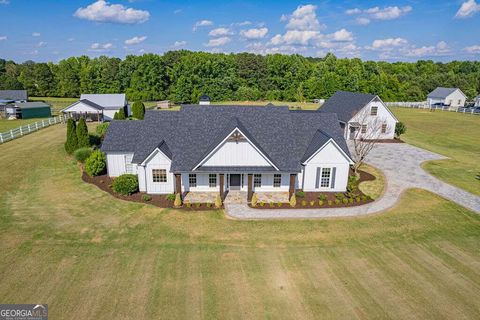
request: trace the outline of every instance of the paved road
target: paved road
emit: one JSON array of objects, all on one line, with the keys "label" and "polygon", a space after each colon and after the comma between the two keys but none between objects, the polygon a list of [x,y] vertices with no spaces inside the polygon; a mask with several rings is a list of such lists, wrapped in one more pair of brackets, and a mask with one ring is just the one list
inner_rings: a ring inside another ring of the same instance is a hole
[{"label": "paved road", "polygon": [[360,216],[383,211],[395,205],[403,191],[410,188],[420,188],[425,189],[457,203],[475,212],[480,214],[480,197],[441,181],[429,174],[421,168],[421,163],[431,160],[445,159],[446,157],[406,144],[379,144],[371,152],[366,160],[366,162],[382,170],[386,177],[387,183],[384,195],[376,201],[362,206],[346,208],[306,209],[274,209],[262,210],[250,208],[244,204],[226,204],[226,214],[236,219],[280,219],[337,217]]}]

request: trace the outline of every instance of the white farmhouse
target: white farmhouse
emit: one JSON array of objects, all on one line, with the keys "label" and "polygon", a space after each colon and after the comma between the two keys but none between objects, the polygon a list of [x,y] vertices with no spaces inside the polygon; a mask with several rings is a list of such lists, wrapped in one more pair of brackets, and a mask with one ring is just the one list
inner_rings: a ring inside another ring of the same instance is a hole
[{"label": "white farmhouse", "polygon": [[427,102],[430,107],[440,106],[441,107],[447,106],[450,110],[456,110],[459,108],[464,106],[467,96],[458,88],[452,88],[438,87],[427,95]]},{"label": "white farmhouse", "polygon": [[475,105],[474,103],[475,107],[480,106],[480,95],[478,95],[475,99]]},{"label": "white farmhouse", "polygon": [[82,117],[92,121],[112,121],[116,112],[123,108],[127,117],[130,115],[130,108],[125,94],[82,94],[79,101],[76,102],[61,111],[64,113],[70,113],[73,117],[75,119]]},{"label": "white farmhouse", "polygon": [[329,98],[319,110],[319,112],[332,113],[336,113],[338,117],[343,133],[344,139],[355,139],[359,138],[372,139],[394,139],[395,127],[398,121],[394,115],[377,95],[368,94],[343,91],[338,91]]},{"label": "white farmhouse", "polygon": [[223,197],[228,190],[244,190],[249,201],[254,192],[280,192],[292,194],[298,189],[306,191],[346,192],[350,165],[352,161],[336,115],[331,113],[291,111],[287,107],[213,106],[184,105],[179,112],[147,111],[144,120],[132,121],[112,121],[101,148],[106,153],[108,176],[115,177],[128,173],[138,175],[140,191],[157,194],[214,191]]}]

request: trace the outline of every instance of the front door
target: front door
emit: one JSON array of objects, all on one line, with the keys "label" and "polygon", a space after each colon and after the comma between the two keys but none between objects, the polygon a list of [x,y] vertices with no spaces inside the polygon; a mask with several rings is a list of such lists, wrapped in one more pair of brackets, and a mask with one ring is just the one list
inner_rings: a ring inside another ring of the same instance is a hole
[{"label": "front door", "polygon": [[233,190],[240,190],[240,186],[241,178],[240,174],[230,174],[230,189]]}]

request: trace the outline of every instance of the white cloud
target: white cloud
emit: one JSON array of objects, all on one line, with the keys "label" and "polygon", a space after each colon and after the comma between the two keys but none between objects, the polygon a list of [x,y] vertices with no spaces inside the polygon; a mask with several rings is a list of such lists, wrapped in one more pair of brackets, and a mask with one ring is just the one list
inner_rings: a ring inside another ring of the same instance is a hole
[{"label": "white cloud", "polygon": [[175,14],[179,14],[183,12],[183,9],[176,9],[176,11],[175,9],[173,13]]},{"label": "white cloud", "polygon": [[33,37],[37,37],[41,36],[41,34],[37,32],[33,32],[32,35]]},{"label": "white cloud", "polygon": [[176,48],[185,46],[188,43],[185,41],[175,41],[175,44],[174,42],[173,47],[175,47]]},{"label": "white cloud", "polygon": [[37,47],[44,47],[47,43],[48,42],[40,41],[37,45]]},{"label": "white cloud", "polygon": [[0,41],[3,41],[8,39],[8,37],[6,36],[0,36]]},{"label": "white cloud", "polygon": [[329,38],[333,41],[337,41],[341,42],[352,41],[353,39],[353,33],[345,29],[341,29],[331,34],[327,35],[327,38]]},{"label": "white cloud", "polygon": [[219,28],[214,29],[209,32],[209,36],[216,37],[223,36],[232,35],[233,33],[229,28],[221,27]]},{"label": "white cloud", "polygon": [[296,10],[292,14],[288,16],[284,15],[282,16],[281,21],[288,21],[286,28],[292,30],[322,30],[325,26],[320,24],[316,16],[316,12],[317,6],[309,4],[308,5],[298,6]]},{"label": "white cloud", "polygon": [[210,20],[200,20],[195,23],[193,27],[193,31],[195,31],[200,27],[212,26],[213,24],[214,23]]},{"label": "white cloud", "polygon": [[125,45],[135,45],[141,43],[147,39],[147,36],[139,36],[141,37],[136,36],[130,39],[125,40]]},{"label": "white cloud", "polygon": [[10,3],[10,1],[8,0],[0,0],[0,4],[2,5],[6,5]]},{"label": "white cloud", "polygon": [[442,56],[450,54],[451,51],[448,45],[445,41],[440,41],[434,46],[423,46],[418,48],[416,47],[412,47],[405,50],[404,53],[407,56],[413,57],[434,56]]},{"label": "white cloud", "polygon": [[67,41],[71,42],[75,40],[75,38],[71,37],[72,38],[68,38]]},{"label": "white cloud", "polygon": [[360,17],[356,19],[357,24],[362,25],[367,25],[372,21],[369,19],[364,17]]},{"label": "white cloud", "polygon": [[470,17],[474,15],[479,12],[480,12],[480,4],[477,4],[475,0],[469,0],[467,1],[462,3],[461,7],[460,7],[455,16],[455,18],[465,18]]},{"label": "white cloud", "polygon": [[262,28],[254,28],[246,30],[241,30],[240,33],[241,36],[247,39],[259,39],[263,38],[267,35],[268,31],[268,28],[264,27]]},{"label": "white cloud", "polygon": [[380,39],[374,40],[371,47],[374,49],[391,49],[391,47],[397,47],[404,46],[408,44],[408,41],[405,39],[398,37],[399,38],[394,38]]},{"label": "white cloud", "polygon": [[80,7],[74,14],[75,17],[91,21],[110,23],[129,24],[136,24],[146,22],[150,17],[150,13],[147,11],[128,8],[120,4],[111,4],[103,0],[99,0],[84,8]]},{"label": "white cloud", "polygon": [[410,6],[400,7],[396,6],[392,6],[381,8],[377,6],[363,10],[357,8],[346,10],[345,13],[349,15],[362,15],[355,20],[360,25],[365,25],[369,24],[373,20],[393,20],[398,18],[412,11],[412,7]]},{"label": "white cloud", "polygon": [[471,46],[465,47],[463,50],[469,53],[474,54],[480,54],[480,45],[473,45]]},{"label": "white cloud", "polygon": [[90,47],[90,51],[102,52],[106,52],[113,48],[113,47],[112,43],[107,43],[103,44],[97,43],[92,43],[92,44]]},{"label": "white cloud", "polygon": [[360,14],[362,11],[358,8],[352,8],[354,9],[349,9],[344,12],[348,15]]},{"label": "white cloud", "polygon": [[277,34],[270,40],[271,44],[276,45],[282,44],[295,45],[313,45],[315,41],[319,38],[320,34],[318,31],[298,30],[289,30],[283,35]]},{"label": "white cloud", "polygon": [[230,42],[232,40],[228,37],[219,37],[221,38],[210,39],[208,43],[205,44],[205,46],[210,47],[215,47],[222,46]]},{"label": "white cloud", "polygon": [[251,25],[252,23],[253,22],[246,20],[248,21],[244,21],[236,23],[235,24],[235,25],[242,26]]}]

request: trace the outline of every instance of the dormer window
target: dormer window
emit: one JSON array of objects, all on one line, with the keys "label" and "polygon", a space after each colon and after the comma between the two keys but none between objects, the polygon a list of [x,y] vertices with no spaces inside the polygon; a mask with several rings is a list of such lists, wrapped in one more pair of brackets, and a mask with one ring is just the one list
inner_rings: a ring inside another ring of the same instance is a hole
[{"label": "dormer window", "polygon": [[376,106],[372,106],[371,109],[371,116],[377,116],[378,112],[378,107]]}]

